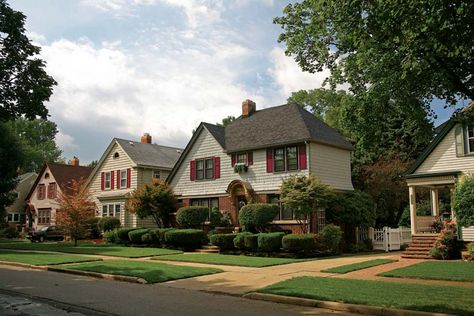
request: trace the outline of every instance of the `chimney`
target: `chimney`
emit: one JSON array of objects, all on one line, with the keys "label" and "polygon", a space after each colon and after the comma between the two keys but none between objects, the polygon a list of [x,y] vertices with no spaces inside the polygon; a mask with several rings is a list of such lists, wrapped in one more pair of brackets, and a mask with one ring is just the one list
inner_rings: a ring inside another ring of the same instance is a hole
[{"label": "chimney", "polygon": [[75,155],[71,161],[70,160],[70,165],[75,167],[79,166],[79,160]]},{"label": "chimney", "polygon": [[247,99],[242,102],[242,117],[246,118],[252,115],[256,110],[256,104],[254,101]]},{"label": "chimney", "polygon": [[152,138],[150,134],[148,133],[144,133],[142,137],[141,138],[141,143],[144,144],[151,144],[152,142]]}]

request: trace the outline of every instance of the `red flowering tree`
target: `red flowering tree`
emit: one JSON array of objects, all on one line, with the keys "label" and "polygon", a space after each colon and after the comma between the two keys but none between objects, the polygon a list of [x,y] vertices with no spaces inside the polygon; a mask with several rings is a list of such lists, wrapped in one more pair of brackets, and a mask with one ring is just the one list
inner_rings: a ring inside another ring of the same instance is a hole
[{"label": "red flowering tree", "polygon": [[77,241],[82,238],[83,238],[87,231],[88,221],[95,216],[96,205],[92,200],[92,198],[88,190],[85,186],[85,181],[82,177],[79,181],[73,180],[70,186],[61,191],[57,199],[57,202],[59,206],[56,216],[57,225],[68,235],[74,240],[74,245],[77,246]]}]

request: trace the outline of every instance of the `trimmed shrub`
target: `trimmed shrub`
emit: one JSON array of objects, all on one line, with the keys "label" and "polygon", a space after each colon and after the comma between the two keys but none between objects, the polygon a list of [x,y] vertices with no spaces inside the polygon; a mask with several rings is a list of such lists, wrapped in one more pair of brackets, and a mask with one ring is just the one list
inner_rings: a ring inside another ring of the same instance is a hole
[{"label": "trimmed shrub", "polygon": [[280,250],[282,243],[282,239],[285,234],[282,232],[275,232],[273,233],[260,233],[257,238],[258,245],[258,249],[262,251],[269,252],[277,252]]},{"label": "trimmed shrub", "polygon": [[260,234],[252,234],[248,235],[245,235],[244,238],[244,245],[246,249],[251,250],[257,250],[258,248],[258,235]]},{"label": "trimmed shrub", "polygon": [[468,244],[467,247],[468,252],[472,255],[474,255],[474,242],[472,242]]},{"label": "trimmed shrub", "polygon": [[233,240],[234,247],[240,249],[240,250],[244,250],[246,249],[245,244],[245,239],[244,241],[245,236],[248,236],[253,234],[249,232],[241,232],[243,233],[238,233]]},{"label": "trimmed shrub", "polygon": [[275,218],[279,211],[279,206],[274,204],[256,203],[258,204],[249,204],[242,207],[239,213],[239,220],[240,224],[244,227],[246,231],[263,231],[268,224]]},{"label": "trimmed shrub", "polygon": [[223,215],[219,210],[217,207],[211,210],[209,227],[212,229],[213,229],[216,227],[221,225],[223,217]]},{"label": "trimmed shrub", "polygon": [[456,219],[457,223],[461,226],[470,226],[474,225],[474,176],[463,176],[460,182],[456,186],[454,194],[454,203],[453,207],[456,214]]},{"label": "trimmed shrub", "polygon": [[104,232],[103,236],[104,240],[108,243],[117,243],[119,242],[119,238],[117,233],[117,229],[113,230]]},{"label": "trimmed shrub", "polygon": [[183,248],[190,249],[194,249],[199,248],[202,244],[204,238],[204,234],[203,230],[195,229],[173,229],[167,231],[164,233],[165,241],[166,245]]},{"label": "trimmed shrub", "polygon": [[187,207],[183,207],[178,210],[176,216],[176,222],[182,227],[189,228],[193,228],[197,227],[202,226],[208,217],[209,213],[209,208],[201,206],[191,206]]},{"label": "trimmed shrub", "polygon": [[19,233],[15,228],[11,227],[6,227],[0,230],[0,237],[3,238],[9,238],[7,239],[17,238],[21,235]]},{"label": "trimmed shrub", "polygon": [[329,224],[322,229],[319,235],[320,235],[320,240],[321,242],[328,252],[333,253],[339,253],[340,251],[340,243],[343,235],[342,231],[340,227],[332,224]]},{"label": "trimmed shrub", "polygon": [[127,234],[132,231],[137,229],[139,228],[122,228],[117,230],[117,234],[119,241],[120,242],[125,243],[130,242],[129,235]]},{"label": "trimmed shrub", "polygon": [[129,239],[132,244],[141,244],[142,242],[142,235],[143,235],[149,232],[149,229],[143,228],[141,229],[139,229],[133,230],[128,233]]},{"label": "trimmed shrub", "polygon": [[147,245],[159,245],[160,243],[160,241],[158,235],[153,232],[150,229],[149,231],[141,236],[141,243]]},{"label": "trimmed shrub", "polygon": [[226,250],[233,250],[234,248],[234,239],[236,236],[236,234],[215,234],[210,237],[210,241],[212,245],[217,246],[221,251]]},{"label": "trimmed shrub", "polygon": [[107,217],[98,218],[98,228],[102,231],[107,232],[105,231],[110,231],[120,227],[121,225],[120,219],[111,216],[107,216]]},{"label": "trimmed shrub", "polygon": [[282,246],[285,251],[296,253],[299,252],[308,252],[316,250],[315,234],[290,234],[286,235],[282,238]]},{"label": "trimmed shrub", "polygon": [[99,239],[101,236],[101,232],[98,227],[98,223],[100,219],[101,218],[95,217],[94,217],[87,220],[85,226],[86,224],[86,236],[85,234],[86,239]]},{"label": "trimmed shrub", "polygon": [[151,233],[155,234],[158,239],[160,244],[164,245],[165,243],[165,233],[169,231],[176,229],[174,228],[156,228],[158,229],[153,229],[152,228]]}]

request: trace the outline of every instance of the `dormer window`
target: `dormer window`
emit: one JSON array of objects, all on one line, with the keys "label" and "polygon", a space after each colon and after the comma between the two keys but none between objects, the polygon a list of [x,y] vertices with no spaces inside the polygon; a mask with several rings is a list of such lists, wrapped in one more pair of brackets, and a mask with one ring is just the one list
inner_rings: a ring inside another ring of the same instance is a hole
[{"label": "dormer window", "polygon": [[119,158],[119,153],[117,152],[115,152],[113,156],[114,159]]},{"label": "dormer window", "polygon": [[50,177],[49,173],[45,173],[45,174],[44,178],[47,179],[51,178]]}]

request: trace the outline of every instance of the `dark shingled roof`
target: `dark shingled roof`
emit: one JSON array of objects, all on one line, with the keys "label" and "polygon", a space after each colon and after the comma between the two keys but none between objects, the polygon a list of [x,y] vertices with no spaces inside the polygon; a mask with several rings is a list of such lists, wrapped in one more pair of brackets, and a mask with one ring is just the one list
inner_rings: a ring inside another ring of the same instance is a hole
[{"label": "dark shingled roof", "polygon": [[59,186],[63,188],[69,186],[72,180],[79,180],[80,178],[87,179],[91,172],[92,172],[93,168],[84,166],[74,166],[66,164],[48,163],[47,165]]},{"label": "dark shingled roof", "polygon": [[205,122],[202,123],[206,128],[213,136],[222,147],[225,148],[225,128],[222,126],[215,125],[208,123],[203,123]]},{"label": "dark shingled roof", "polygon": [[353,150],[353,146],[342,136],[334,129],[315,117],[315,116],[297,105],[291,104],[258,110],[247,118],[240,117],[234,121],[225,128],[225,148],[228,153],[240,151],[262,148],[306,141],[312,141],[348,150]]},{"label": "dark shingled roof", "polygon": [[167,168],[172,169],[174,165],[177,161],[183,150],[184,149],[178,148],[165,146],[154,144],[145,144],[138,142],[116,138],[116,140],[130,158],[138,165],[146,166]]}]

